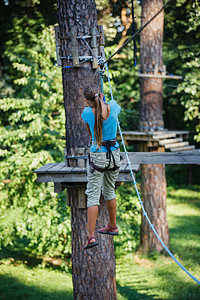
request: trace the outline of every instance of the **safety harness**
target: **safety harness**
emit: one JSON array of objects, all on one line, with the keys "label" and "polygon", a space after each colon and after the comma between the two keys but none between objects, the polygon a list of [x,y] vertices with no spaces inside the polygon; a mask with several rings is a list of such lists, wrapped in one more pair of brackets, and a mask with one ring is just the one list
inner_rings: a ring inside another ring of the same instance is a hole
[{"label": "safety harness", "polygon": [[[115,147],[116,149],[119,148],[115,146],[117,141],[116,137],[115,139],[103,141],[102,144],[102,146],[106,147],[107,151],[106,156],[107,159],[109,159],[109,163],[107,167],[103,168],[101,168],[95,165],[93,161],[91,160],[90,155],[90,154],[88,155],[89,159],[89,163],[94,170],[101,172],[110,171],[114,171],[119,169],[119,168],[116,164],[114,156],[111,150],[111,147]],[[108,168],[110,167],[111,159],[112,158],[113,158],[114,166],[113,168]]]}]

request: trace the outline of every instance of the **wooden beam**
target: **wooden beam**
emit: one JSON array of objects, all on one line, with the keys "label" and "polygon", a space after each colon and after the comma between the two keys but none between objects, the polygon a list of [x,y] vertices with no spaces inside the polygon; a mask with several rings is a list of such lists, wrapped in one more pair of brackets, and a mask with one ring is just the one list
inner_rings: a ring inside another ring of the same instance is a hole
[{"label": "wooden beam", "polygon": [[[89,30],[91,30],[92,39],[91,40],[91,47],[96,57],[98,57],[97,39],[96,27],[93,27]],[[94,56],[93,58],[92,67],[93,69],[97,69],[98,67],[98,63],[96,58]]]},{"label": "wooden beam", "polygon": [[156,78],[167,79],[171,79],[182,80],[183,78],[182,76],[168,75],[155,74],[139,73],[138,75],[139,77],[150,78]]},{"label": "wooden beam", "polygon": [[73,65],[75,65],[79,63],[79,58],[78,53],[79,55],[77,36],[77,26],[73,25],[71,28],[71,48],[73,59]]},{"label": "wooden beam", "polygon": [[62,66],[62,63],[60,58],[61,56],[61,42],[60,37],[59,26],[54,26],[55,32],[56,47],[57,63],[58,66]]},{"label": "wooden beam", "polygon": [[[76,167],[63,167],[64,163],[55,163],[53,164],[49,164],[42,167],[34,171],[37,175],[37,182],[48,182],[61,183],[61,187],[60,185],[55,185],[55,190],[61,190],[62,183],[72,183],[76,184],[85,183],[87,182],[87,170],[86,168]],[[131,181],[130,169],[128,165],[124,159],[123,162],[120,168],[120,172],[117,181],[120,182],[127,181]],[[140,165],[138,164],[132,164],[133,173],[138,172]]]},{"label": "wooden beam", "polygon": [[[168,152],[129,152],[129,158],[131,162],[132,163],[137,164],[200,164],[200,150],[196,149],[198,150],[188,151],[182,151],[174,153]],[[125,153],[121,153],[121,155],[125,157]]]},{"label": "wooden beam", "polygon": [[49,163],[41,167],[36,170],[34,170],[34,173],[41,174],[39,173],[44,173],[49,169],[59,164],[57,163]]}]

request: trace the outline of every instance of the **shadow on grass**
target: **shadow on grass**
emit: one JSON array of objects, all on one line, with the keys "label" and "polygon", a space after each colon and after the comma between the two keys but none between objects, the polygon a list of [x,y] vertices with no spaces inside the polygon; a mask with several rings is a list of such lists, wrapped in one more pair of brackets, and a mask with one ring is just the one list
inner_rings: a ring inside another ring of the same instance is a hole
[{"label": "shadow on grass", "polygon": [[[178,193],[174,193],[174,191],[170,189],[169,189],[167,193],[167,197],[173,200],[173,203],[181,204],[182,203],[187,203],[191,206],[190,207],[200,208],[200,193],[199,195],[200,188],[196,186],[194,187],[190,187],[184,188],[186,187],[180,188],[182,187],[177,188],[175,187],[176,190],[180,190],[181,189],[183,191],[182,194]],[[193,192],[196,192],[194,195]],[[185,189],[185,194],[184,192]],[[191,190],[191,194],[190,192]]]},{"label": "shadow on grass", "polygon": [[[1,251],[0,252],[0,260],[3,259],[9,259],[13,260],[13,263],[20,263],[25,264],[28,269],[31,269],[37,267],[37,266],[45,263],[45,268],[49,268],[53,270],[56,270],[63,271],[63,268],[64,262],[67,263],[68,267],[68,271],[71,275],[72,272],[71,269],[70,260],[70,256],[68,256],[63,260],[55,258],[50,259],[45,261],[44,258],[39,257],[35,256],[28,252],[23,249],[24,248],[14,249],[10,250],[10,249],[6,247],[2,247]],[[55,264],[54,265],[54,261],[59,262]]]},{"label": "shadow on grass", "polygon": [[199,241],[200,233],[200,217],[196,216],[185,216],[183,217],[177,216],[176,219],[174,226],[169,230],[171,239],[170,240],[170,244],[172,252],[177,252],[181,258],[181,259],[186,260],[195,260],[199,262],[200,262],[200,245]]},{"label": "shadow on grass", "polygon": [[19,261],[27,265],[27,267],[31,268],[35,267],[40,264],[42,263],[42,258],[40,258],[33,256],[29,253],[25,251],[22,249],[9,250],[8,248],[4,247],[2,247],[0,254],[0,259],[7,259],[12,258],[16,261]]},{"label": "shadow on grass", "polygon": [[[190,277],[183,272],[181,276],[182,277],[176,275],[178,274],[175,272],[170,271],[166,269],[160,268],[159,270],[155,271],[155,275],[159,280],[159,289],[164,291],[164,292],[168,293],[168,298],[166,299],[173,300],[191,300],[200,299],[200,287],[196,282],[191,279],[191,281],[190,282]],[[184,278],[187,278],[187,282],[184,281]]]},{"label": "shadow on grass", "polygon": [[4,276],[0,276],[0,300],[22,300],[26,299],[31,300],[52,300],[57,300],[55,299],[61,300],[65,299],[66,300],[72,300],[73,296],[72,292],[62,291],[49,292],[39,288],[39,287],[32,286],[26,285],[15,278],[9,276],[3,275]]},{"label": "shadow on grass", "polygon": [[[144,293],[139,293],[137,288],[126,285],[120,285],[120,284],[117,280],[117,291],[120,295],[125,297],[125,299],[136,300],[142,300],[144,299],[149,300],[154,299],[154,296],[152,295],[148,295]],[[149,292],[147,291],[152,289],[148,287],[140,284],[139,290],[142,290],[147,292]],[[139,286],[138,280],[137,283]]]},{"label": "shadow on grass", "polygon": [[182,216],[176,216],[176,218],[173,222],[173,228],[171,224],[170,225],[170,232],[174,234],[178,233],[185,234],[193,235],[197,235],[197,238],[199,238],[200,232],[200,216],[197,216],[186,215]]}]

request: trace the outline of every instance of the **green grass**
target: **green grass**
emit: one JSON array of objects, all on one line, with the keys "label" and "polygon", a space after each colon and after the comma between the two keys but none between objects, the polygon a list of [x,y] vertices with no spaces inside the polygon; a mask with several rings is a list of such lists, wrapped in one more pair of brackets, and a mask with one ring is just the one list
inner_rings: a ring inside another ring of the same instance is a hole
[{"label": "green grass", "polygon": [[[195,299],[200,299],[200,286],[196,283],[181,269],[177,265],[169,256],[165,256],[154,253],[149,256],[145,256],[134,253],[119,257],[117,264],[117,274],[118,300],[133,299],[186,299],[190,300]],[[195,187],[179,189],[168,188],[167,211],[170,235],[170,248],[172,252],[181,264],[195,277],[200,281],[200,191],[199,187]]]},{"label": "green grass", "polygon": [[[184,271],[180,269],[170,257],[153,253],[149,256],[138,253],[127,253],[117,257],[117,264],[116,268],[117,274],[117,287],[119,300],[156,299],[200,299],[200,286],[193,281]],[[65,272],[60,269],[42,268],[41,264],[41,260],[35,261],[14,257],[8,256],[0,261],[0,299],[10,300],[21,299],[55,299],[64,300],[73,299],[72,283],[70,271]],[[168,190],[167,211],[170,233],[170,248],[175,256],[196,278],[200,280],[200,187],[183,188],[181,189],[170,187]]]},{"label": "green grass", "polygon": [[40,267],[29,268],[25,264],[19,263],[21,264],[13,263],[15,264],[10,264],[11,261],[8,259],[3,261],[3,263],[0,267],[0,299],[9,300],[21,299],[40,300],[49,300],[62,299],[69,300],[73,299],[72,281],[71,274],[67,274],[57,270],[43,269],[38,268]]}]

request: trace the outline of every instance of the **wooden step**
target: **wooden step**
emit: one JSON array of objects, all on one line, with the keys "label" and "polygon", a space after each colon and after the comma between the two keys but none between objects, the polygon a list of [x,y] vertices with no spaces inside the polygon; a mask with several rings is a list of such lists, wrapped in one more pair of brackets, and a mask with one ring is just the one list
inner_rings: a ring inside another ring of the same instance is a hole
[{"label": "wooden step", "polygon": [[195,149],[195,146],[193,145],[190,145],[183,147],[172,148],[169,150],[173,152],[178,151],[187,151]]},{"label": "wooden step", "polygon": [[165,148],[168,149],[182,147],[188,146],[189,144],[189,142],[185,141],[186,142],[181,142],[170,144],[165,145]]},{"label": "wooden step", "polygon": [[176,138],[170,139],[161,140],[159,144],[163,146],[167,145],[168,144],[172,144],[178,142],[182,142],[183,140],[181,137],[180,138]]},{"label": "wooden step", "polygon": [[176,134],[174,133],[164,133],[166,132],[160,133],[159,131],[159,134],[154,133],[153,138],[154,139],[159,140],[163,140],[169,138],[174,138],[172,137],[176,138]]}]

